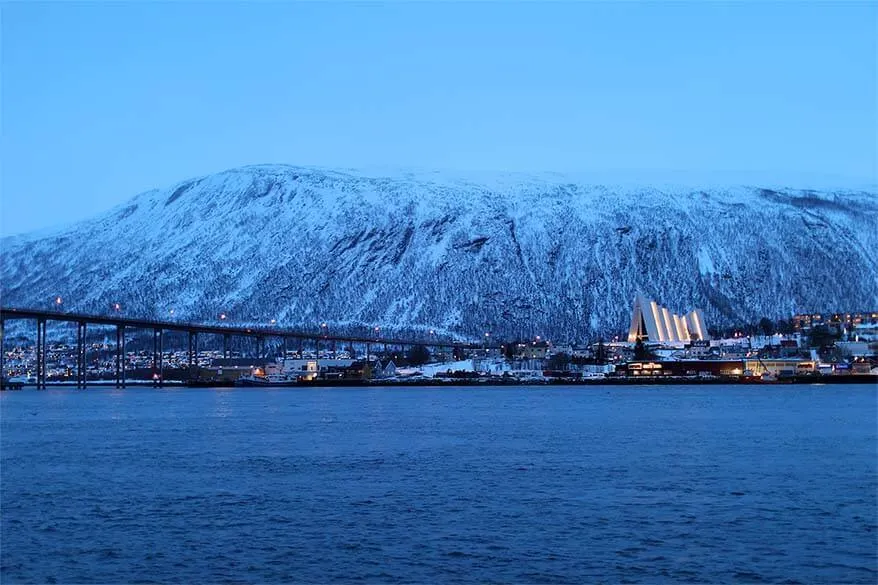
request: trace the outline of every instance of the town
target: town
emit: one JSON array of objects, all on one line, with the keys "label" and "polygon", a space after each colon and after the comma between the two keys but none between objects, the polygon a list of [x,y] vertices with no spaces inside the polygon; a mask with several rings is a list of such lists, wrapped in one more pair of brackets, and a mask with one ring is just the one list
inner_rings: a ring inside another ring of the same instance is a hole
[{"label": "town", "polygon": [[[147,343],[130,343],[124,353],[108,338],[86,342],[81,356],[77,345],[65,341],[45,344],[45,383],[82,386],[119,383],[118,370],[126,372],[122,385],[310,385],[464,383],[651,383],[732,381],[757,382],[811,381],[831,377],[833,381],[870,382],[878,378],[878,312],[800,314],[778,324],[765,318],[754,325],[709,333],[700,309],[680,317],[654,302],[639,296],[635,299],[629,335],[580,345],[554,342],[539,336],[488,346],[390,345],[386,343],[302,345],[292,349],[279,344],[254,350],[245,346],[205,348],[194,352],[181,348],[149,348]],[[19,337],[17,342],[3,345],[3,389],[19,389],[36,383],[36,345]],[[80,358],[85,370],[80,375]]]}]

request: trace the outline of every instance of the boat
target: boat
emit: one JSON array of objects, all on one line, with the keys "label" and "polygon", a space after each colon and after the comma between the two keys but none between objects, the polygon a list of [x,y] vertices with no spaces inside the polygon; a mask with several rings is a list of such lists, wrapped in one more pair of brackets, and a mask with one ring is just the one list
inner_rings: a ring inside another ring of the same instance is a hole
[{"label": "boat", "polygon": [[253,387],[278,386],[280,387],[298,385],[299,381],[297,377],[281,373],[273,373],[265,375],[247,375],[243,376],[236,381],[235,385],[240,386]]},{"label": "boat", "polygon": [[13,377],[9,378],[4,378],[0,379],[0,390],[23,390],[24,384],[28,382],[27,378],[21,377]]}]

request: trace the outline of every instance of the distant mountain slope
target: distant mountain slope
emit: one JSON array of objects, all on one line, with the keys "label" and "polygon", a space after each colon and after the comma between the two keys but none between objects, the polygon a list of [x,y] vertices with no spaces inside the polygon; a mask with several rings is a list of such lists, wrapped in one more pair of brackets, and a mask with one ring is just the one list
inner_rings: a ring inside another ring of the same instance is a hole
[{"label": "distant mountain slope", "polygon": [[626,329],[632,300],[639,290],[676,310],[703,307],[709,326],[789,315],[796,312],[878,307],[878,200],[875,193],[771,190],[755,188],[708,189],[613,187],[584,184],[553,175],[450,178],[437,174],[378,176],[286,166],[256,166],[232,170],[144,193],[106,214],[53,233],[10,237],[2,239],[2,305],[47,307],[55,295],[63,295],[66,309],[102,313],[119,301],[128,315],[164,317],[172,307],[178,319],[211,320],[223,310],[236,322],[269,320],[315,328],[324,320],[333,327],[434,328],[474,337],[490,330],[497,338],[539,334],[556,339],[581,340]]}]

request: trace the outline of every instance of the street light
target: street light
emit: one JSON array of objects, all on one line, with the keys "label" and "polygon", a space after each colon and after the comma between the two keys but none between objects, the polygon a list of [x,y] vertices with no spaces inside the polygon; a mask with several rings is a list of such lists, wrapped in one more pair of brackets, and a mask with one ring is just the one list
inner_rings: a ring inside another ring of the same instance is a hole
[{"label": "street light", "polygon": [[117,302],[115,303],[114,303],[112,307],[115,312],[120,312],[121,310],[121,304]]},{"label": "street light", "polygon": [[63,302],[63,300],[61,296],[57,296],[54,301],[54,303],[59,309]]},{"label": "street light", "polygon": [[226,320],[227,316],[225,313],[221,313],[219,317],[221,321],[222,320]]},{"label": "street light", "polygon": [[276,325],[276,319],[271,319],[270,322],[271,325]]}]

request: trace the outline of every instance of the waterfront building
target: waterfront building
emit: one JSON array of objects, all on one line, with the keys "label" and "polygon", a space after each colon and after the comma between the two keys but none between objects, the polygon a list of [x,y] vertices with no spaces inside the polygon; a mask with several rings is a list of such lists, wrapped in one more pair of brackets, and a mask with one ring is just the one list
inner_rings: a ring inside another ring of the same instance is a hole
[{"label": "waterfront building", "polygon": [[759,377],[766,375],[778,378],[817,374],[819,370],[817,360],[791,359],[729,359],[707,360],[655,360],[633,361],[618,366],[616,371],[619,375],[637,377],[659,377],[663,376],[707,378],[712,377],[727,377],[754,376]]},{"label": "waterfront building", "polygon": [[772,359],[750,359],[744,360],[744,366],[746,370],[756,376],[768,375],[778,377],[811,374],[817,373],[817,362],[813,360],[806,360],[794,358],[776,358]]},{"label": "waterfront building", "polygon": [[672,313],[666,308],[651,300],[646,299],[643,295],[636,295],[634,302],[631,324],[628,335],[628,342],[633,343],[639,340],[646,342],[660,343],[689,342],[696,340],[704,340],[709,339],[704,321],[703,312],[699,309],[695,309],[682,316]]},{"label": "waterfront building", "polygon": [[738,377],[744,373],[744,360],[645,360],[624,363],[616,367],[616,373],[623,376],[642,377],[659,377],[664,376],[687,377]]}]

